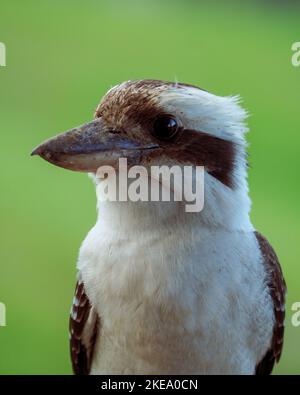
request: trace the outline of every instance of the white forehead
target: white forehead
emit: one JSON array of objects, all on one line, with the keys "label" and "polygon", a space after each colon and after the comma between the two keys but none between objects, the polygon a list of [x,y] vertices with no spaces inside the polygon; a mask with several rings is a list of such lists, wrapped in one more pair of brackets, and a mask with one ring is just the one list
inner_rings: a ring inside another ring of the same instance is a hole
[{"label": "white forehead", "polygon": [[244,142],[244,133],[248,130],[244,123],[248,113],[239,105],[239,96],[220,97],[210,93],[194,87],[186,86],[174,86],[160,92],[158,96],[158,105],[168,113],[173,114],[180,119],[185,128],[202,131],[216,136],[221,138],[228,139],[238,142]]}]

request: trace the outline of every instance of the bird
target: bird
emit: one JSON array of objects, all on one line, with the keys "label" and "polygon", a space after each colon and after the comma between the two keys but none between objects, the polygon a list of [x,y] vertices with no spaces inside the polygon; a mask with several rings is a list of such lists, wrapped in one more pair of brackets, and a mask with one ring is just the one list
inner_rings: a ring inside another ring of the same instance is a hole
[{"label": "bird", "polygon": [[[96,222],[81,245],[77,265],[77,279],[69,323],[71,359],[74,375],[126,374],[269,375],[280,358],[283,349],[286,285],[277,255],[267,240],[253,225],[250,219],[251,204],[247,179],[248,165],[246,134],[248,112],[242,107],[240,96],[218,96],[192,84],[146,79],[123,82],[111,88],[100,101],[92,120],[46,141],[34,149],[32,153],[59,167],[91,174],[96,184],[98,213]],[[100,166],[109,165],[117,169],[117,159],[126,158],[130,166],[139,165],[149,168],[155,165],[204,166],[204,208],[199,212],[185,212],[182,202],[101,201],[98,188],[102,181],[95,176]]]}]

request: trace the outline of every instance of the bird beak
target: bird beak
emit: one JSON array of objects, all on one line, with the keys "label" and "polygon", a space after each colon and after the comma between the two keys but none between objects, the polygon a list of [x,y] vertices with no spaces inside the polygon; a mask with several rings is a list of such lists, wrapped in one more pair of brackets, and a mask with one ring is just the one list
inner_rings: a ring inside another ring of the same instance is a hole
[{"label": "bird beak", "polygon": [[52,138],[46,141],[33,150],[31,155],[38,155],[49,162],[57,166],[75,171],[88,172],[96,172],[99,167],[105,165],[110,165],[117,168],[119,158],[127,158],[129,163],[136,164],[147,151],[158,148],[158,145],[152,144],[142,144],[129,138],[124,131],[110,131],[105,127],[101,118],[97,119]]}]

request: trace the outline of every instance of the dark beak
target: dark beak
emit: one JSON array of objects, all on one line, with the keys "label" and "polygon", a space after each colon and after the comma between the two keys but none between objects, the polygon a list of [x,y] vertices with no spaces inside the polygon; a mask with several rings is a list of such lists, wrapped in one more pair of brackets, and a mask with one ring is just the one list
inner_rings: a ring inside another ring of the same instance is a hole
[{"label": "dark beak", "polygon": [[68,169],[76,171],[89,172],[96,172],[99,167],[105,165],[117,166],[119,158],[126,158],[133,164],[137,164],[146,151],[158,148],[158,145],[152,144],[142,144],[129,138],[124,131],[113,131],[106,128],[101,118],[99,118],[48,140],[40,145],[32,151],[31,155],[38,155],[52,164]]}]

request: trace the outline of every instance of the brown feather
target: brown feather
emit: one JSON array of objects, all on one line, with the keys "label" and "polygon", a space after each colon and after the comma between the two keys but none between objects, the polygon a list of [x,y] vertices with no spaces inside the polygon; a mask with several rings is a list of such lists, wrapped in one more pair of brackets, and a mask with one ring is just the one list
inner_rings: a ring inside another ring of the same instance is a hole
[{"label": "brown feather", "polygon": [[77,281],[75,292],[69,323],[70,341],[70,349],[72,365],[74,374],[79,375],[85,375],[89,374],[90,370],[92,357],[98,330],[98,320],[96,320],[88,339],[88,344],[84,344],[83,337],[87,322],[91,312],[91,305],[85,291],[83,282]]},{"label": "brown feather", "polygon": [[263,257],[268,277],[268,284],[273,302],[274,308],[275,324],[274,324],[272,341],[269,349],[262,360],[256,365],[256,375],[267,375],[272,372],[275,362],[278,362],[280,358],[283,346],[284,332],[285,302],[286,286],[279,262],[275,252],[267,240],[259,232],[255,232],[256,237]]}]

